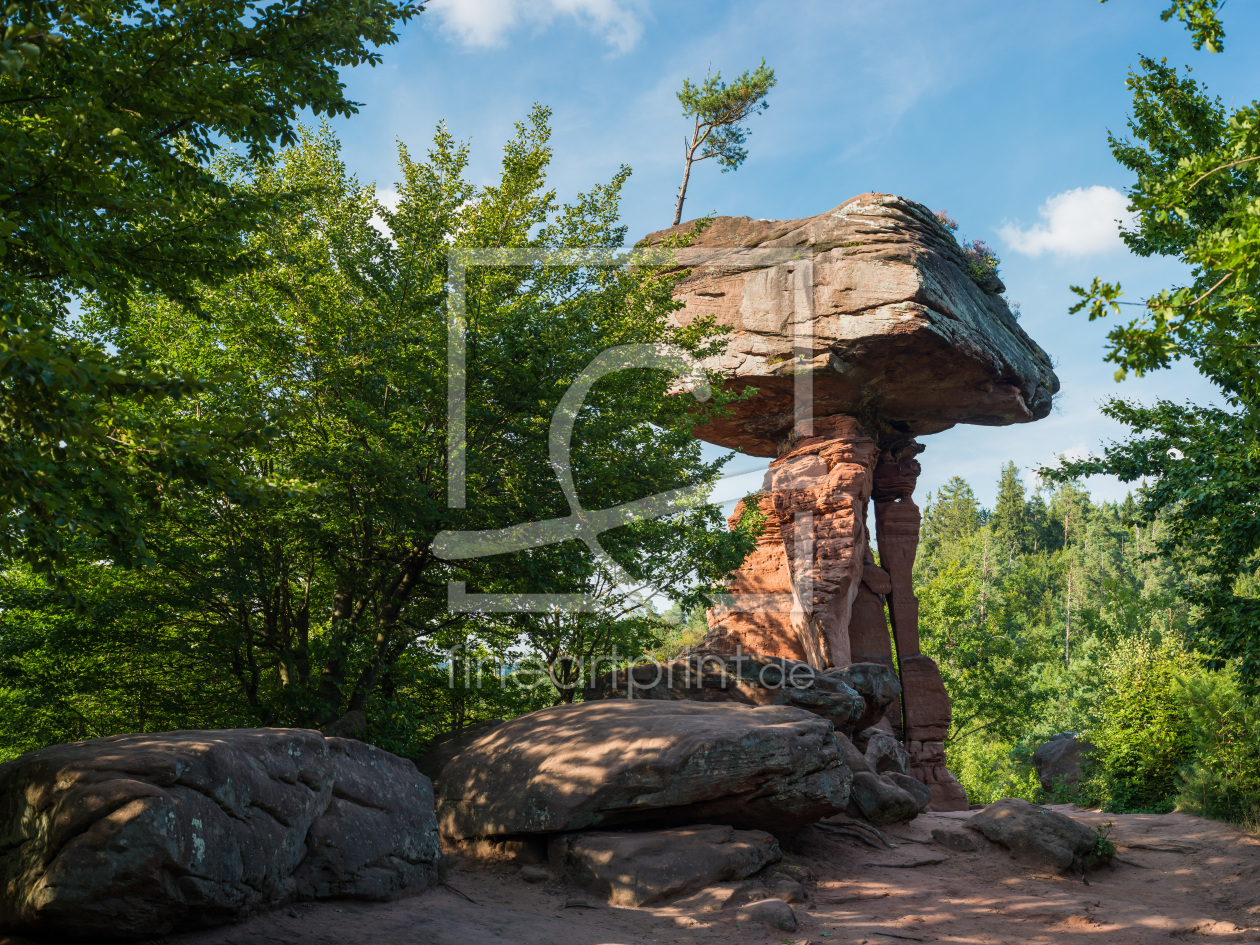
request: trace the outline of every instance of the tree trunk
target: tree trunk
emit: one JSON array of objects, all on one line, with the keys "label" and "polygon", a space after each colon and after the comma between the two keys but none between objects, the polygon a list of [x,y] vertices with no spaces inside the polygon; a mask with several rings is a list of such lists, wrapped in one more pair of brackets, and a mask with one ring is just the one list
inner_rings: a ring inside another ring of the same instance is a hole
[{"label": "tree trunk", "polygon": [[690,170],[693,163],[693,157],[689,154],[686,160],[683,179],[679,192],[673,221],[673,225],[678,225],[681,220],[682,211],[689,179]]}]

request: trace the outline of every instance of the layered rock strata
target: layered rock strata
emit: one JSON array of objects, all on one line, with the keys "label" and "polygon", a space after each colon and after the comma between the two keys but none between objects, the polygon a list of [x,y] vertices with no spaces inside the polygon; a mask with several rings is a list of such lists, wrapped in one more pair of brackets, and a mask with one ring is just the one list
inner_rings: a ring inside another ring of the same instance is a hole
[{"label": "layered rock strata", "polygon": [[441,834],[456,840],[473,837],[523,837],[629,824],[663,826],[705,823],[774,831],[791,830],[846,809],[852,773],[842,760],[830,721],[794,706],[637,699],[605,699],[537,710],[494,727],[464,746],[439,772],[437,808]]},{"label": "layered rock strata", "polygon": [[[758,456],[778,457],[789,435],[811,436],[797,424],[815,417],[875,415],[907,436],[935,433],[959,423],[998,425],[1032,421],[1047,416],[1059,384],[1047,354],[1024,332],[1001,294],[1005,288],[995,274],[978,281],[958,241],[926,206],[893,195],[868,192],[816,216],[792,220],[756,220],[745,217],[716,217],[677,257],[688,272],[675,293],[684,306],[675,316],[680,323],[711,316],[731,333],[725,351],[707,364],[726,376],[729,390],[757,391],[722,418],[696,431],[702,439]],[[646,245],[695,228],[694,221],[647,236]],[[802,385],[809,388],[800,407]]]}]

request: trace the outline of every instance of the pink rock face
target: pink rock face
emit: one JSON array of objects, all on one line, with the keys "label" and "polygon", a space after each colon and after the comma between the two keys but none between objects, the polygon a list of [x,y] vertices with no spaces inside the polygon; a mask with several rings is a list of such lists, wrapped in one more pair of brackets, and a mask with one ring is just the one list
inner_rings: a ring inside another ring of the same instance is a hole
[{"label": "pink rock face", "polygon": [[[958,240],[923,205],[892,195],[867,193],[813,217],[783,221],[718,216],[677,258],[692,269],[676,293],[684,308],[674,316],[681,324],[709,315],[731,330],[726,351],[709,365],[725,374],[730,390],[756,389],[756,395],[738,405],[732,415],[696,431],[702,439],[760,456],[777,457],[794,424],[794,395],[798,378],[807,379],[814,416],[872,415],[912,435],[938,432],[960,422],[994,425],[1031,421],[1046,416],[1059,385],[1048,356],[1024,333],[1001,295],[1005,288],[995,275],[981,284],[970,275]],[[694,221],[647,236],[645,242],[653,245],[669,234],[694,229]],[[749,250],[779,251],[772,259]]]},{"label": "pink rock face", "polygon": [[[747,609],[713,611],[710,616],[710,633],[703,645],[720,652],[742,651],[799,659],[821,668],[852,663],[849,626],[854,601],[861,585],[867,552],[866,516],[878,449],[855,418],[840,416],[815,422],[814,436],[800,441],[772,465],[766,475],[760,507],[767,520],[757,548],[736,576],[729,593],[748,600]],[[781,603],[762,606],[752,595],[779,594]]]}]

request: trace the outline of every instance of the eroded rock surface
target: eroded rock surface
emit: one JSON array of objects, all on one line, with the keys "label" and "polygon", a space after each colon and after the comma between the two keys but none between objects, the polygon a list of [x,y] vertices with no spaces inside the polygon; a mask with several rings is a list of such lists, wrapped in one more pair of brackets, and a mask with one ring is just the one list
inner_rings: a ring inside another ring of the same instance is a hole
[{"label": "eroded rock surface", "polygon": [[[718,216],[679,258],[692,269],[677,291],[685,306],[675,317],[684,322],[710,315],[732,332],[727,350],[711,365],[727,375],[730,389],[757,388],[758,395],[736,406],[732,415],[698,431],[700,438],[754,455],[776,457],[794,424],[794,395],[798,376],[809,382],[813,416],[876,414],[911,435],[939,432],[959,422],[997,425],[1035,420],[1047,415],[1059,384],[1047,355],[1023,331],[1001,295],[1005,288],[995,276],[982,286],[970,275],[959,242],[925,206],[894,195],[867,193],[817,216],[783,221]],[[695,225],[686,223],[646,237],[649,244]]]},{"label": "eroded rock surface", "polygon": [[299,729],[244,729],[128,735],[60,745],[33,752],[0,766],[0,926],[64,939],[138,938],[236,920],[263,908],[296,899],[343,897],[379,899],[423,888],[434,876],[439,855],[431,784],[410,762],[363,743]]},{"label": "eroded rock surface", "polygon": [[842,762],[830,722],[801,708],[649,699],[604,699],[542,709],[503,723],[472,742],[443,768],[439,779],[438,814],[441,833],[453,838],[569,832],[594,827],[633,823],[662,825],[708,823],[772,830],[792,829],[845,809],[852,774]]},{"label": "eroded rock surface", "polygon": [[1014,857],[1031,864],[1066,870],[1080,864],[1093,850],[1097,839],[1097,833],[1089,827],[1059,812],[1046,809],[1021,799],[1008,798],[993,803],[966,821],[966,826],[980,832],[989,839],[1009,849]]},{"label": "eroded rock surface", "polygon": [[1034,752],[1033,759],[1043,791],[1049,793],[1057,789],[1073,790],[1079,782],[1082,775],[1081,763],[1086,761],[1095,746],[1086,739],[1082,739],[1075,733],[1061,733],[1055,735]]},{"label": "eroded rock surface", "polygon": [[838,732],[851,733],[864,727],[864,720],[881,718],[902,690],[893,671],[882,664],[857,664],[820,673],[807,663],[782,658],[697,652],[670,662],[638,665],[627,671],[611,672],[595,678],[582,694],[586,700],[617,698],[684,700],[702,702],[735,702],[754,706],[792,705],[828,719]]},{"label": "eroded rock surface", "polygon": [[630,833],[592,832],[559,835],[549,842],[549,860],[555,873],[565,873],[578,884],[619,906],[639,906],[682,896],[712,884],[744,879],[781,859],[780,847],[772,835],[760,830],[741,830],[719,825],[699,825],[694,827]]}]

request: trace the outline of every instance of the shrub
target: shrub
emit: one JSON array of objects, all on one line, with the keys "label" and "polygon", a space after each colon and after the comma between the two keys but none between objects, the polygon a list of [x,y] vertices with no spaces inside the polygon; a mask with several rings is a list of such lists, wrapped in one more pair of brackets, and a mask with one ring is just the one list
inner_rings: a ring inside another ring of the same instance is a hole
[{"label": "shrub", "polygon": [[1177,784],[1177,809],[1204,816],[1251,824],[1260,818],[1260,704],[1243,692],[1234,667],[1216,672],[1201,672],[1177,677],[1175,695],[1188,723],[1193,746],[1193,759],[1182,769]]},{"label": "shrub", "polygon": [[983,285],[997,276],[1000,261],[995,251],[982,240],[974,239],[969,242],[963,242],[963,252],[967,262],[968,271],[974,280]]},{"label": "shrub", "polygon": [[1099,723],[1088,734],[1096,746],[1093,769],[1082,782],[1082,795],[1108,810],[1119,812],[1168,812],[1173,809],[1179,771],[1191,758],[1193,747],[1190,726],[1178,702],[1177,677],[1194,669],[1197,663],[1178,635],[1159,639],[1157,635],[1118,639],[1101,666],[1106,682]]},{"label": "shrub", "polygon": [[947,746],[947,765],[963,786],[971,803],[989,803],[1003,798],[1016,797],[1035,802],[1039,802],[1040,786],[1036,772],[1027,757],[1027,752],[1013,751],[1011,743],[977,734],[970,737],[952,742]]},{"label": "shrub", "polygon": [[956,220],[949,216],[947,210],[943,209],[935,213],[936,219],[951,232],[956,232],[959,226]]}]

